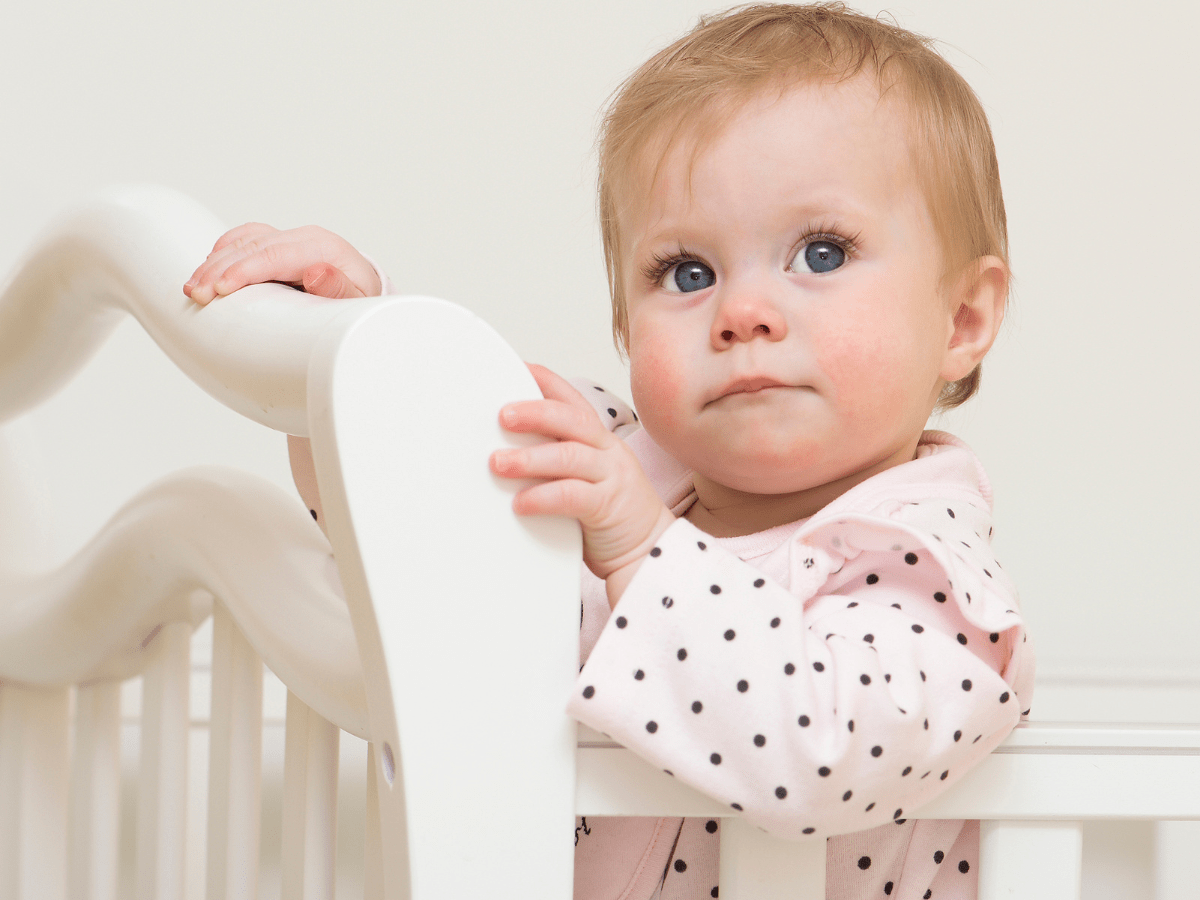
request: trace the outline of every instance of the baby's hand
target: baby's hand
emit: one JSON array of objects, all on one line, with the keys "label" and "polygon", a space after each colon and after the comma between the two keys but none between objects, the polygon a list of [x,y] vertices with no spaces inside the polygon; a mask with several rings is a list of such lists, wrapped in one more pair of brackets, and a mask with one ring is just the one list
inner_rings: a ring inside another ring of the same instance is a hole
[{"label": "baby's hand", "polygon": [[198,304],[205,305],[217,296],[224,296],[250,284],[274,281],[296,286],[311,294],[336,299],[379,295],[383,287],[373,266],[344,239],[320,227],[310,226],[284,231],[263,224],[249,223],[230,230],[219,239],[206,259],[197,269],[183,288],[184,293]]},{"label": "baby's hand", "polygon": [[599,421],[592,407],[569,383],[543,366],[529,366],[546,399],[509,404],[500,411],[500,424],[510,432],[542,434],[556,442],[495,451],[490,458],[491,471],[503,477],[547,479],[515,494],[512,508],[521,515],[542,514],[570,516],[579,520],[583,530],[583,557],[591,572],[607,581],[610,606],[615,604],[639,565],[661,535],[675,520],[654,490],[633,453]]}]

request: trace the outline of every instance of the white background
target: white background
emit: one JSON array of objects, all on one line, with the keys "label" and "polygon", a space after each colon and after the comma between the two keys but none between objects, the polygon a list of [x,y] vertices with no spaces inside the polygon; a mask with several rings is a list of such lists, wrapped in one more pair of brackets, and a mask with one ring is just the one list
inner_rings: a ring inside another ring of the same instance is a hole
[{"label": "white background", "polygon": [[[38,229],[65,208],[113,182],[158,182],[192,194],[231,225],[254,219],[286,227],[316,222],[339,232],[378,260],[405,292],[440,295],[477,311],[524,355],[571,375],[590,375],[627,395],[625,370],[610,345],[608,303],[594,215],[592,146],[599,107],[635,65],[715,7],[689,0],[490,3],[283,2],[259,5],[219,0],[177,5],[124,0],[102,4],[6,4],[0,72],[4,178],[0,182],[0,269],[9,270]],[[1200,84],[1195,68],[1200,6],[1178,0],[1159,3],[908,0],[886,7],[904,27],[933,35],[981,96],[995,131],[1009,216],[1016,285],[1006,330],[986,365],[983,394],[940,424],[962,435],[980,453],[996,488],[997,553],[1019,582],[1047,681],[1102,686],[1112,677],[1159,689],[1175,705],[1162,715],[1192,721],[1200,677],[1195,390],[1200,381],[1197,229]],[[57,504],[72,512],[59,523],[60,553],[78,545],[136,488],[183,462],[229,462],[248,452],[253,468],[284,484],[288,480],[282,439],[237,421],[181,379],[133,325],[122,327],[83,379],[35,416]],[[1132,694],[1103,690],[1087,695],[1096,715],[1141,717]],[[83,443],[90,462],[64,467],[66,448]],[[452,334],[412,334],[414,341],[454,341]]]}]

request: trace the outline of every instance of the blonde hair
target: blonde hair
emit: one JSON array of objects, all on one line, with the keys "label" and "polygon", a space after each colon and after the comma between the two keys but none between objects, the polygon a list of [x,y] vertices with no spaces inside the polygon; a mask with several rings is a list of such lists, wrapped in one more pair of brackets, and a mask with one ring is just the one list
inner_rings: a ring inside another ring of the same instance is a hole
[{"label": "blonde hair", "polygon": [[[648,60],[615,92],[605,112],[599,139],[599,215],[613,311],[614,338],[619,350],[627,352],[628,333],[621,226],[622,200],[631,197],[647,163],[658,165],[681,134],[695,139],[698,145],[721,130],[747,97],[766,88],[816,81],[841,82],[864,72],[875,75],[881,96],[896,90],[910,117],[913,163],[943,250],[946,277],[981,256],[997,256],[1008,267],[1007,226],[994,144],[985,111],[968,83],[932,47],[931,40],[888,23],[850,11],[841,2],[808,5],[749,5],[701,20],[692,31]],[[981,375],[978,365],[969,375],[944,387],[937,407],[955,407],[977,392]]]}]

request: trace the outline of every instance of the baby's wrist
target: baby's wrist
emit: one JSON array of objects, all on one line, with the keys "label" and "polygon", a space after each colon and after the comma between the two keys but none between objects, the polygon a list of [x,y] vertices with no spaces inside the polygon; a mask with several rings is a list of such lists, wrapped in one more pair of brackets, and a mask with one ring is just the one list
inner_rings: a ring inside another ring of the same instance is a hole
[{"label": "baby's wrist", "polygon": [[639,547],[624,560],[618,560],[614,568],[604,576],[610,609],[615,607],[645,559],[653,550],[657,541],[676,520],[669,510],[663,506],[654,527]]}]

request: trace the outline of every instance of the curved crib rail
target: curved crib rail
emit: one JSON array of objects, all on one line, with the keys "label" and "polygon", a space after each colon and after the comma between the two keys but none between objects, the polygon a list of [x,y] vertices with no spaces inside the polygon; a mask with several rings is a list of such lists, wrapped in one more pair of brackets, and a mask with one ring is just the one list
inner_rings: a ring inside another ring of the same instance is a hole
[{"label": "curved crib rail", "polygon": [[[182,833],[187,723],[188,633],[215,598],[212,739],[209,808],[209,897],[249,896],[247,871],[257,850],[257,731],[261,726],[261,657],[290,688],[285,782],[301,786],[285,806],[284,894],[323,897],[332,889],[328,850],[336,726],[370,738],[375,828],[367,881],[372,897],[471,896],[536,870],[551,896],[569,892],[575,727],[562,711],[576,667],[578,530],[566,521],[517,522],[509,509],[513,487],[487,472],[486,452],[509,441],[494,419],[500,404],[540,394],[522,362],[486,324],[459,307],[424,297],[328,302],[276,285],[257,285],[200,310],[179,289],[223,227],[189,199],[161,188],[125,188],[103,196],[62,220],[37,242],[0,295],[0,423],[38,405],[77,372],[123,313],[133,315],[188,377],[228,407],[272,428],[310,437],[330,538],[345,589],[344,607],[327,570],[328,549],[300,506],[275,490],[228,473],[192,472],[153,486],[120,512],[74,559],[49,572],[0,572],[0,793],[18,798],[0,817],[0,896],[34,897],[108,897],[115,840],[93,825],[114,814],[116,697],[112,680],[140,668],[145,674],[138,823],[138,897],[176,897],[182,889],[181,843],[161,836]],[[473,816],[510,823],[506,836],[470,850],[475,866],[458,866],[444,855]],[[87,640],[67,638],[65,628],[111,618]],[[85,788],[67,813],[64,772],[71,754],[72,786]],[[462,521],[471,523],[469,552],[448,538]],[[75,750],[68,754],[70,698],[77,693]],[[530,642],[546,652],[512,654],[510,647]],[[513,594],[523,595],[519,615],[509,606]]]}]

